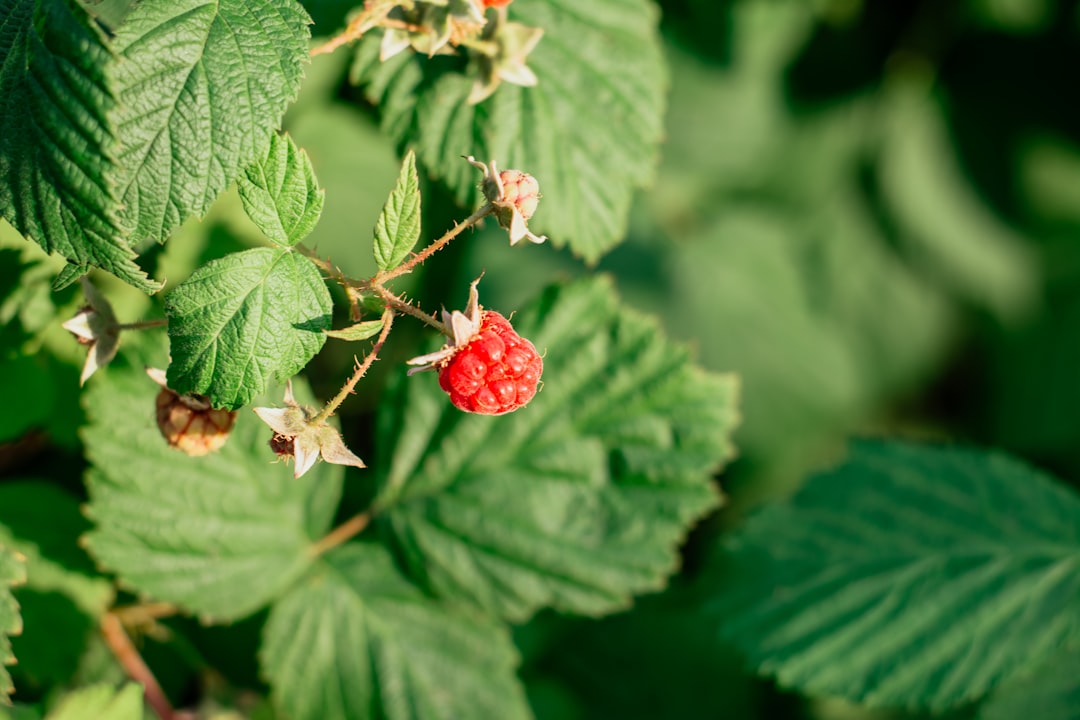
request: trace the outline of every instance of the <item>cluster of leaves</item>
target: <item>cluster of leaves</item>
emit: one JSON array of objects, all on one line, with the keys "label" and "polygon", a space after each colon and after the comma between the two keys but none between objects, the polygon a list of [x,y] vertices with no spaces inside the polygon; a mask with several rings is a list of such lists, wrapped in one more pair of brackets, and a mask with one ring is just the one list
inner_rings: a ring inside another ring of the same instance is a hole
[{"label": "cluster of leaves", "polygon": [[[1042,44],[1070,53],[1078,39],[1058,23],[1069,4],[966,0],[893,4],[666,1],[665,38],[652,0],[514,0],[509,18],[545,33],[528,57],[536,86],[503,85],[482,103],[469,103],[477,69],[462,58],[403,52],[380,63],[380,34],[308,64],[308,13],[294,0],[155,3],[0,0],[0,216],[0,316],[5,324],[0,386],[18,412],[0,422],[0,696],[15,692],[11,718],[143,717],[141,694],[96,629],[122,616],[167,696],[210,717],[363,718],[864,717],[862,708],[1056,720],[1075,714],[1080,641],[1080,497],[1065,484],[1003,453],[889,440],[845,444],[855,428],[979,439],[1078,475],[1074,391],[1077,199],[1077,127],[1048,99],[1068,92],[1007,91],[1007,105],[1042,109],[1040,135],[980,93],[1008,56],[1039,78],[1052,61],[1015,51]],[[459,414],[429,377],[405,378],[400,359],[432,348],[403,331],[336,423],[371,467],[361,471],[321,463],[301,478],[270,461],[266,426],[244,409],[224,449],[204,458],[184,458],[152,427],[154,386],[142,368],[168,366],[169,385],[227,408],[280,404],[283,381],[310,367],[293,388],[302,403],[336,392],[354,345],[380,332],[382,303],[326,287],[327,267],[357,279],[391,272],[481,199],[467,153],[532,172],[545,196],[531,227],[553,241],[525,251],[482,229],[436,255],[437,270],[401,280],[421,305],[438,305],[485,270],[485,305],[516,310],[514,326],[544,352],[545,387],[526,409],[499,419]],[[57,327],[80,302],[70,282],[94,266],[147,293],[179,280],[162,299],[96,276],[124,319],[166,315],[169,333],[125,334],[120,356],[76,395],[81,353]],[[343,7],[309,2],[318,35],[345,27]],[[735,455],[741,459],[726,472],[727,515],[712,475]],[[164,604],[178,616],[132,619]],[[802,699],[753,682],[756,673]]]}]

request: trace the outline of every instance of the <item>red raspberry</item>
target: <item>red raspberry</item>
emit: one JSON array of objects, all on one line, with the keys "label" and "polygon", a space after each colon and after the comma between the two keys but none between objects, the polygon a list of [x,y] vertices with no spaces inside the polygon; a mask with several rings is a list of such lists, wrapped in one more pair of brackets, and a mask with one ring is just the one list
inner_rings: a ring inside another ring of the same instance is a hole
[{"label": "red raspberry", "polygon": [[482,5],[486,8],[493,7],[503,7],[509,5],[513,0],[481,0]]},{"label": "red raspberry", "polygon": [[518,335],[502,315],[493,311],[484,311],[478,333],[465,344],[457,348],[452,356],[441,369],[439,375],[440,386],[450,395],[451,402],[461,410],[483,414],[497,415],[513,411],[525,405],[536,394],[544,363],[532,343]]}]

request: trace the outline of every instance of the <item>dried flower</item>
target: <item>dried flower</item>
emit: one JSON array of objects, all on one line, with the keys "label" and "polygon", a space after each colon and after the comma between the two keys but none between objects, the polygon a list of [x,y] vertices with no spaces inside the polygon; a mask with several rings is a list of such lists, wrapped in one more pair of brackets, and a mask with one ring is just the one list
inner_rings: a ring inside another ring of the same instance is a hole
[{"label": "dried flower", "polygon": [[477,104],[491,96],[503,81],[530,88],[538,84],[538,78],[527,64],[528,56],[538,44],[544,33],[544,29],[505,21],[505,11],[501,11],[493,21],[489,21],[479,41],[471,44],[478,67],[478,75],[468,98],[469,104]]},{"label": "dried flower", "polygon": [[146,373],[162,388],[155,400],[156,418],[159,430],[169,445],[191,456],[203,456],[218,450],[226,443],[236,419],[236,412],[213,408],[206,397],[194,394],[180,395],[167,386],[165,371],[155,368],[147,368]]},{"label": "dried flower", "polygon": [[364,462],[347,448],[338,431],[318,418],[318,413],[311,409],[299,406],[294,399],[290,380],[286,385],[283,408],[257,407],[253,411],[275,432],[269,444],[278,456],[286,459],[291,457],[295,458],[294,478],[299,478],[311,468],[319,457],[330,463],[365,468]]},{"label": "dried flower", "polygon": [[84,384],[97,369],[108,364],[116,354],[119,344],[120,326],[108,301],[84,275],[80,280],[87,304],[72,318],[61,326],[72,333],[80,343],[88,346],[88,352],[79,383]]}]

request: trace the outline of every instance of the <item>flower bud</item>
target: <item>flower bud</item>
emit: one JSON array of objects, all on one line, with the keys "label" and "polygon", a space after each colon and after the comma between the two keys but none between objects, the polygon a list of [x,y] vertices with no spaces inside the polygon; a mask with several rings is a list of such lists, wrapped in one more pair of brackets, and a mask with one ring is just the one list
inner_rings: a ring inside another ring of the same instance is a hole
[{"label": "flower bud", "polygon": [[539,200],[539,184],[532,175],[515,169],[501,171],[500,178],[503,188],[503,202],[513,205],[525,220],[530,219],[536,211]]}]

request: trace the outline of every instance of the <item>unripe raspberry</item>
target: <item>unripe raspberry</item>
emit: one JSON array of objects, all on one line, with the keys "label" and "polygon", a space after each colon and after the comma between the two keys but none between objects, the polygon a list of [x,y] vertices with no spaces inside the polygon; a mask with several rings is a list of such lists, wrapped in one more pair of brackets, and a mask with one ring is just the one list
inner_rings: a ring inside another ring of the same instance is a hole
[{"label": "unripe raspberry", "polygon": [[219,450],[227,441],[237,414],[223,409],[212,408],[207,400],[201,396],[179,394],[165,386],[164,372],[150,368],[147,373],[163,387],[155,399],[156,417],[159,430],[169,445],[182,451],[191,456],[202,456]]},{"label": "unripe raspberry", "polygon": [[485,311],[482,315],[480,330],[472,340],[457,349],[439,372],[439,384],[450,396],[451,402],[458,408],[468,412],[496,415],[513,411],[523,406],[535,396],[543,367],[543,362],[532,343],[518,335],[503,316],[493,311]]},{"label": "unripe raspberry", "polygon": [[539,200],[539,184],[532,175],[515,169],[501,171],[500,178],[503,188],[503,202],[511,204],[517,209],[525,220],[530,219],[536,211]]}]

